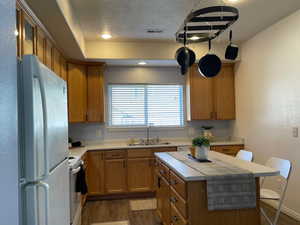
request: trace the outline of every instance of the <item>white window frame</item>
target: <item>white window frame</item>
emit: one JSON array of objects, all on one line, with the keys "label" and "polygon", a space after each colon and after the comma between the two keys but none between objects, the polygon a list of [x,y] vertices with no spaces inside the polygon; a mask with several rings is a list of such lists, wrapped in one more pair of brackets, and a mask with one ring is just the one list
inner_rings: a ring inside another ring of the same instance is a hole
[{"label": "white window frame", "polygon": [[147,125],[123,125],[125,126],[117,125],[112,125],[111,122],[111,115],[112,110],[111,99],[111,86],[118,85],[122,85],[126,86],[131,85],[139,85],[143,86],[152,85],[176,85],[181,86],[181,98],[182,96],[181,102],[182,110],[181,108],[182,121],[181,125],[160,126],[153,126],[154,129],[184,129],[186,126],[186,113],[185,108],[186,104],[185,99],[185,86],[181,84],[162,84],[142,83],[108,83],[107,86],[107,92],[106,90],[107,96],[107,104],[106,102],[107,110],[106,109],[107,117],[107,122],[106,126],[108,129],[115,130],[132,129],[142,129],[147,127]]}]

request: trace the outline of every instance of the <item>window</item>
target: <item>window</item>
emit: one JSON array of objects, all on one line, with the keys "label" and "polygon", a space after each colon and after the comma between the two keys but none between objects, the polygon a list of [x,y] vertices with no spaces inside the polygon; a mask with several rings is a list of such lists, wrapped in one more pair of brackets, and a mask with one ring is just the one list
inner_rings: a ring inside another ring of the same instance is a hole
[{"label": "window", "polygon": [[109,97],[109,125],[118,127],[139,126],[183,126],[184,122],[183,109],[183,87],[180,85],[108,85]]}]

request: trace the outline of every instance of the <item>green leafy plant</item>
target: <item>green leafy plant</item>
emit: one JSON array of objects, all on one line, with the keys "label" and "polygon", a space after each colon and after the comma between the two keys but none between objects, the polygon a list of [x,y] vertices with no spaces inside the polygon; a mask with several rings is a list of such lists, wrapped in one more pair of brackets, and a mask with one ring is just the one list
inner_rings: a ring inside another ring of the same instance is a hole
[{"label": "green leafy plant", "polygon": [[203,147],[201,146],[209,147],[210,145],[210,141],[209,139],[202,136],[198,136],[200,137],[197,137],[192,140],[193,146],[194,146]]}]

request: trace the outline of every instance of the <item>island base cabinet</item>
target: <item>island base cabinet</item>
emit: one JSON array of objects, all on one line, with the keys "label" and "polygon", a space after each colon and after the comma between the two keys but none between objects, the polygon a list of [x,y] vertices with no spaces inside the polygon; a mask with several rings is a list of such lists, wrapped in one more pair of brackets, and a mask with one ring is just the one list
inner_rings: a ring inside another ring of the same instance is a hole
[{"label": "island base cabinet", "polygon": [[164,178],[160,176],[156,176],[157,182],[158,182],[156,194],[157,196],[157,212],[161,219],[164,225],[170,225],[170,188],[168,183]]},{"label": "island base cabinet", "polygon": [[[257,191],[257,203],[256,208],[250,209],[220,210],[209,211],[207,205],[207,185],[206,181],[185,181],[169,167],[170,175],[170,181],[168,182],[160,173],[159,169],[156,170],[155,177],[156,188],[157,206],[157,212],[164,225],[243,225],[261,225],[260,217],[259,186],[259,178],[256,179]],[[158,162],[158,167],[168,167],[158,159],[155,160]]]}]

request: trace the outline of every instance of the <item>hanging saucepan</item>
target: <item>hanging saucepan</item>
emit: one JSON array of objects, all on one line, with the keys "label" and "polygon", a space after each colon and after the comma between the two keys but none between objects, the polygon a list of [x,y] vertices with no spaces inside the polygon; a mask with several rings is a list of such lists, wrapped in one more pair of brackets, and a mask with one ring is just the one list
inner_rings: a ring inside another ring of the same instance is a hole
[{"label": "hanging saucepan", "polygon": [[184,47],[179,48],[176,52],[175,57],[178,63],[181,67],[181,73],[183,76],[187,72],[189,67],[194,64],[195,60],[196,60],[196,56],[194,52],[190,49],[186,47],[187,36],[186,32],[186,28],[185,26],[184,39]]},{"label": "hanging saucepan", "polygon": [[239,49],[237,45],[232,44],[232,30],[230,30],[229,39],[229,44],[226,49],[225,54],[225,59],[231,60],[235,60],[237,58]]},{"label": "hanging saucepan", "polygon": [[208,53],[200,59],[198,65],[198,69],[201,75],[208,78],[216,76],[220,72],[222,64],[221,60],[220,59],[217,55],[210,53],[211,47],[211,40],[209,40],[209,53]]}]

